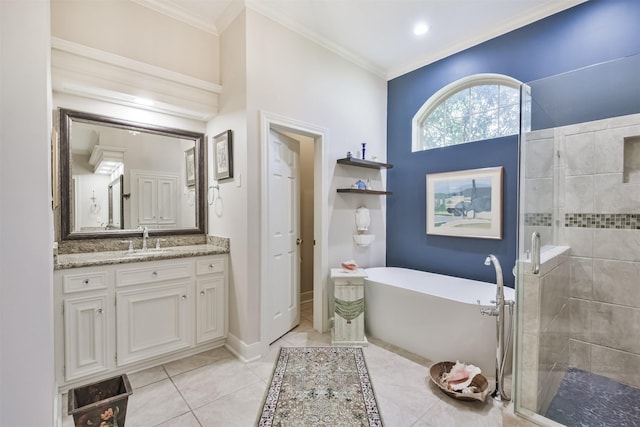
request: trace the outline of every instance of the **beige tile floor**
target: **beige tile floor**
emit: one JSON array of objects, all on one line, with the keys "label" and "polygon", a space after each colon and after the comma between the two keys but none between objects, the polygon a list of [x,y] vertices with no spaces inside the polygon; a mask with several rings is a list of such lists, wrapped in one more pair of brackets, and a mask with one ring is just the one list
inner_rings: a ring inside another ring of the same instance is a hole
[{"label": "beige tile floor", "polygon": [[[263,399],[280,347],[287,346],[330,346],[330,333],[320,334],[312,329],[312,304],[302,304],[302,323],[272,345],[268,355],[258,361],[244,363],[235,358],[226,348],[219,348],[128,375],[134,391],[129,398],[126,422],[126,427],[148,427],[153,426],[172,427],[253,426],[257,422]],[[457,401],[445,395],[427,379],[429,362],[392,349],[380,342],[372,342],[363,350],[384,424],[389,427],[438,427],[442,426],[487,427],[501,426],[503,404],[489,399],[485,403]],[[63,427],[73,427],[73,420],[64,409]],[[65,395],[61,404],[66,408]]]}]

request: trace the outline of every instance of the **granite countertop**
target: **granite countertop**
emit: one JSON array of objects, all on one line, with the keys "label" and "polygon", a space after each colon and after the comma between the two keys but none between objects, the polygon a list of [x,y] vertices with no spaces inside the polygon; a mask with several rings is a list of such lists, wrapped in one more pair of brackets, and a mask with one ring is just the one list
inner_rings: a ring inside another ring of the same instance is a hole
[{"label": "granite countertop", "polygon": [[54,265],[54,270],[103,265],[121,264],[148,261],[198,256],[225,254],[229,253],[229,248],[211,244],[199,244],[195,245],[165,247],[158,249],[149,249],[145,251],[139,249],[132,252],[126,251],[113,251],[91,252],[58,255],[57,261]]}]

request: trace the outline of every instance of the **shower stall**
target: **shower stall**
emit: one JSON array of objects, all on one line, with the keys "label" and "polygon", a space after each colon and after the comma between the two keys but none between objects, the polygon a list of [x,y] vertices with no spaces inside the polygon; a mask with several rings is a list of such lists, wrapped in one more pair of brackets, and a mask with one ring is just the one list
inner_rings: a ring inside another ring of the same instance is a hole
[{"label": "shower stall", "polygon": [[514,386],[514,409],[517,414],[543,425],[640,426],[640,54],[527,83],[522,88],[518,240],[516,326]]}]

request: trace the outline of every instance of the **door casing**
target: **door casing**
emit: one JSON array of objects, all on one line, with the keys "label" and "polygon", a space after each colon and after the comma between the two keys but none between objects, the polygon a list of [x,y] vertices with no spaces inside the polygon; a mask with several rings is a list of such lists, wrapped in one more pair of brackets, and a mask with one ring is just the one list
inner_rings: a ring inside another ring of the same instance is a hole
[{"label": "door casing", "polygon": [[267,335],[267,312],[266,307],[268,247],[268,215],[266,207],[269,195],[268,164],[268,155],[269,133],[271,129],[303,135],[310,137],[314,140],[314,238],[313,309],[313,326],[316,331],[323,333],[328,330],[329,320],[327,293],[328,267],[328,230],[329,212],[328,205],[324,199],[328,197],[328,172],[325,166],[327,129],[322,127],[272,113],[261,111],[260,116],[261,178],[261,254],[260,258],[261,322],[261,333],[262,355],[267,353],[269,346]]}]

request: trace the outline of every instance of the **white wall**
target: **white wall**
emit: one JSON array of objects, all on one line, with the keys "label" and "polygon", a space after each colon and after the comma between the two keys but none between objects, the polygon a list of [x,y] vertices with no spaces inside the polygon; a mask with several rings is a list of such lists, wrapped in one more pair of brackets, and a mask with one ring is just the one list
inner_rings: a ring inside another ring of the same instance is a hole
[{"label": "white wall", "polygon": [[1,425],[15,427],[52,426],[54,418],[53,313],[53,270],[51,244],[53,237],[53,220],[51,211],[50,162],[50,140],[51,118],[49,68],[50,22],[49,1],[0,1],[0,147],[0,421]]},{"label": "white wall", "polygon": [[209,221],[208,234],[230,238],[229,311],[229,333],[236,337],[242,336],[249,327],[247,323],[250,316],[246,302],[248,289],[247,265],[246,254],[248,250],[247,223],[247,187],[244,181],[247,174],[246,77],[245,21],[243,12],[234,20],[220,36],[221,70],[221,84],[223,88],[220,98],[220,113],[207,127],[208,143],[208,175],[209,185],[215,184],[213,153],[211,142],[212,137],[228,129],[232,129],[234,179],[219,181],[219,191],[213,192],[218,198],[209,208]]},{"label": "white wall", "polygon": [[[96,174],[75,175],[75,194],[79,203],[73,207],[75,215],[74,222],[74,231],[90,231],[94,228],[99,227],[104,227],[108,220],[108,186],[110,182],[110,177],[106,175]],[[76,206],[80,212],[75,212]],[[95,205],[92,199],[95,198]],[[74,156],[74,161],[77,157],[78,156]]]},{"label": "white wall", "polygon": [[[335,192],[338,187],[349,186],[360,177],[381,177],[377,171],[369,176],[366,169],[337,166],[334,161],[345,156],[347,151],[357,152],[361,142],[367,142],[367,152],[376,155],[383,161],[386,157],[386,81],[362,69],[341,57],[255,12],[247,10],[248,44],[247,52],[248,86],[248,143],[253,146],[252,153],[259,153],[259,110],[279,114],[328,129],[326,168],[331,179],[329,194],[319,195],[324,198],[330,207],[329,252],[329,265],[336,266],[343,260],[353,258],[354,252],[352,236],[355,230],[354,213],[358,205],[365,204],[372,210],[372,232],[384,236],[384,198],[376,196],[339,195]],[[370,265],[384,265],[385,253],[384,242],[381,238],[371,250]],[[248,180],[251,188],[259,189],[259,170],[257,162],[259,157],[255,156],[255,167],[248,168],[252,175]],[[260,212],[257,208],[250,207],[250,212]],[[260,198],[249,197],[257,204]]]},{"label": "white wall", "polygon": [[[383,265],[385,260],[385,235],[384,200],[376,196],[370,199],[337,195],[336,188],[349,185],[363,175],[361,170],[337,169],[335,161],[349,151],[357,151],[361,142],[367,142],[369,150],[384,161],[386,149],[386,82],[333,53],[248,8],[221,36],[221,81],[223,92],[221,99],[222,111],[210,127],[211,132],[231,127],[237,135],[234,140],[234,166],[242,177],[240,189],[239,182],[222,184],[220,189],[224,202],[224,213],[221,218],[210,214],[210,233],[231,237],[232,283],[230,333],[248,345],[260,341],[260,303],[262,279],[260,275],[260,225],[261,153],[259,129],[260,111],[273,113],[328,129],[326,157],[324,167],[331,178],[329,194],[319,194],[330,207],[329,249],[329,264],[336,267],[341,260],[353,258],[355,253],[352,237],[355,228],[353,215],[356,208],[365,202],[372,211],[372,231],[381,237],[366,256],[370,265]],[[243,61],[246,61],[246,87],[243,89]],[[380,172],[371,172],[377,179],[382,180]]]},{"label": "white wall", "polygon": [[51,0],[51,28],[53,36],[112,53],[217,84],[219,77],[219,61],[217,36],[209,33],[130,1]]}]

